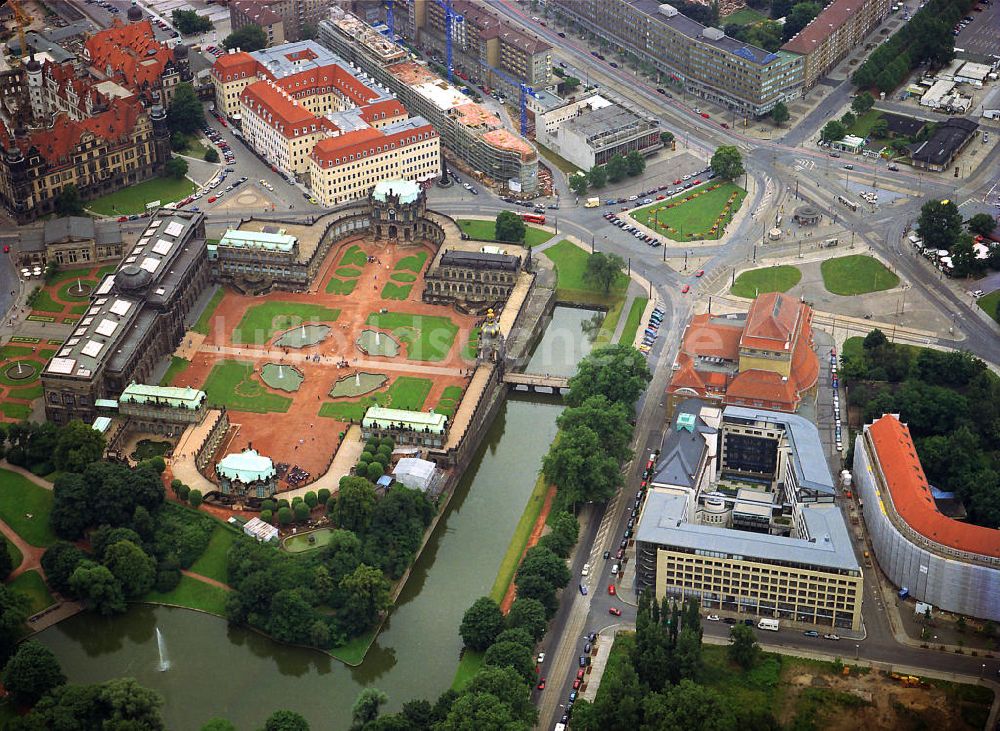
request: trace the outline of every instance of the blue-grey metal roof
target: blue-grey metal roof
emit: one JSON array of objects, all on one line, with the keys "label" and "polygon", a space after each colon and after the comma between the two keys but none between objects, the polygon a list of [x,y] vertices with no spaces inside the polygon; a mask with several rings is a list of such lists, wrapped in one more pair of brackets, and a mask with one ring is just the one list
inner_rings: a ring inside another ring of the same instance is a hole
[{"label": "blue-grey metal roof", "polygon": [[748,560],[777,561],[800,566],[847,571],[860,571],[842,515],[836,506],[828,504],[807,504],[799,506],[808,532],[808,538],[790,538],[685,522],[688,496],[654,489],[649,491],[635,534],[635,540],[647,543],[696,551],[719,553]]},{"label": "blue-grey metal roof", "polygon": [[[651,483],[656,484],[673,485],[693,488],[696,483],[696,472],[704,451],[707,447],[704,434],[714,435],[717,430],[704,422],[698,415],[705,404],[700,399],[688,399],[679,404],[675,411],[676,417],[668,430],[664,433],[661,445],[661,451]],[[684,415],[693,415],[693,431],[682,424]]]},{"label": "blue-grey metal roof", "polygon": [[800,486],[824,494],[835,495],[835,489],[818,431],[815,425],[803,417],[793,414],[739,406],[727,406],[723,413],[723,420],[740,419],[752,421],[761,421],[782,426],[791,445],[791,454],[797,477]]}]

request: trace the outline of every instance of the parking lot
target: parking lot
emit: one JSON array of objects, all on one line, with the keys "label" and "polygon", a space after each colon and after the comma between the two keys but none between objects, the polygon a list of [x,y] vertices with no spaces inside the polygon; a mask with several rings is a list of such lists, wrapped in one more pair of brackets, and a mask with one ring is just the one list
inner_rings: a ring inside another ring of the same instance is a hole
[{"label": "parking lot", "polygon": [[[979,3],[968,13],[968,17],[972,17],[973,21],[967,24],[965,28],[961,30],[955,41],[956,51],[963,48],[966,53],[985,56],[1000,55],[1000,38],[997,33],[1000,28],[1000,0],[992,0],[991,4],[987,6]],[[982,8],[978,13],[976,8]]]}]

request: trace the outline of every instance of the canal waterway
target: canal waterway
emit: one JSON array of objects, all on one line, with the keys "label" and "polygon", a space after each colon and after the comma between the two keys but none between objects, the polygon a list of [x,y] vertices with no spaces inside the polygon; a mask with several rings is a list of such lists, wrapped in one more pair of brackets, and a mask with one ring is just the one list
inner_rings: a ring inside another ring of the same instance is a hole
[{"label": "canal waterway", "polygon": [[[314,728],[340,730],[350,726],[350,709],[360,689],[374,685],[390,696],[385,711],[396,711],[408,700],[422,697],[432,701],[451,684],[462,647],[457,630],[466,607],[490,590],[512,534],[532,490],[543,457],[556,433],[555,421],[563,407],[556,397],[512,395],[504,404],[450,502],[446,513],[417,563],[391,615],[360,667],[350,668],[320,652],[286,646],[213,616],[182,609],[140,605],[117,617],[105,618],[90,613],[79,615],[40,633],[36,638],[54,651],[71,683],[90,683],[118,677],[134,677],[143,685],[159,691],[165,698],[164,714],[168,729],[183,731],[200,728],[209,718],[224,717],[241,729],[259,728],[274,709],[288,708],[303,714]],[[598,311],[559,306],[529,361],[528,371],[570,376],[591,347],[582,327]]]}]

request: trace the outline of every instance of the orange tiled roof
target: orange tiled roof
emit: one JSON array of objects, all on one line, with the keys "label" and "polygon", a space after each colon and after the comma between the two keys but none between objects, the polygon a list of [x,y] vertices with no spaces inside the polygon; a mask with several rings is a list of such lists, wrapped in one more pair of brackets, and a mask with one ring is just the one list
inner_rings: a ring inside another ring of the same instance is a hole
[{"label": "orange tiled roof", "polygon": [[89,99],[92,106],[105,101],[105,97],[88,81],[78,77],[72,63],[57,64],[47,60],[43,66],[43,76],[56,83],[56,94],[68,104],[70,96],[70,89],[77,96],[78,102],[77,111],[82,117],[87,114],[87,100]]},{"label": "orange tiled roof", "polygon": [[937,543],[962,551],[1000,559],[1000,530],[967,524],[947,517],[940,513],[935,503],[925,474],[920,463],[907,426],[892,415],[884,415],[867,429],[883,472],[892,502],[901,518],[916,532]]},{"label": "orange tiled roof", "polygon": [[807,305],[783,293],[766,293],[758,296],[751,305],[747,317],[747,322],[741,342],[741,346],[750,348],[786,351],[791,347],[803,310]]},{"label": "orange tiled roof", "polygon": [[52,128],[30,134],[22,143],[25,149],[33,146],[50,165],[56,165],[70,161],[73,150],[79,145],[81,137],[88,132],[111,143],[116,143],[126,138],[130,137],[143,110],[138,98],[132,97],[128,99],[114,99],[111,103],[109,110],[79,122],[72,120],[65,114],[57,115]]},{"label": "orange tiled roof", "polygon": [[425,134],[424,140],[437,135],[432,126],[428,124],[414,130],[409,129],[401,132],[386,135],[380,130],[369,128],[352,131],[336,137],[323,138],[314,146],[311,157],[323,167],[331,167],[349,162],[349,156],[354,154],[354,158],[378,154],[377,150],[380,146],[383,152],[390,146],[404,147],[408,144],[405,140],[418,134]]},{"label": "orange tiled roof", "polygon": [[214,76],[224,81],[242,78],[257,75],[258,62],[247,52],[225,53],[217,59],[213,65],[212,71]]},{"label": "orange tiled roof", "polygon": [[310,124],[331,129],[337,129],[326,117],[319,117],[281,91],[266,81],[257,81],[247,86],[240,95],[241,103],[262,118],[272,127],[278,130],[287,138],[293,138],[308,133]]},{"label": "orange tiled roof", "polygon": [[678,356],[679,369],[673,374],[667,390],[672,393],[682,388],[687,388],[695,390],[700,394],[704,393],[705,389],[705,384],[701,376],[694,367],[692,360],[688,357],[684,357]]},{"label": "orange tiled roof", "polygon": [[134,89],[157,85],[168,64],[173,62],[173,50],[156,39],[149,19],[136,23],[125,24],[115,18],[110,28],[97,32],[86,40],[85,47],[94,68],[128,88]]},{"label": "orange tiled roof", "polygon": [[739,325],[739,320],[733,323],[713,322],[712,316],[706,313],[693,316],[685,332],[682,347],[684,351],[693,356],[718,357],[734,361],[739,358],[739,344],[743,330]]},{"label": "orange tiled roof", "polygon": [[738,402],[751,404],[756,401],[766,402],[783,405],[789,410],[793,410],[799,400],[798,393],[789,380],[783,380],[781,375],[775,372],[751,369],[737,374],[729,384],[726,393],[726,399],[728,403]]},{"label": "orange tiled roof", "polygon": [[408,113],[404,106],[397,99],[388,99],[366,105],[361,110],[361,115],[364,120],[369,123],[400,117],[404,118],[408,116]]}]

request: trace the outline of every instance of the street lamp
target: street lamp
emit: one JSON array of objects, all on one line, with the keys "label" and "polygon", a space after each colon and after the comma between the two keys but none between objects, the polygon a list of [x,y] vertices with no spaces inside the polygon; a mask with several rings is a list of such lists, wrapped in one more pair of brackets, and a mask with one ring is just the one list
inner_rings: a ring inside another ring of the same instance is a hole
[{"label": "street lamp", "polygon": [[859,655],[860,645],[858,644],[856,644],[856,660],[859,660]]}]

